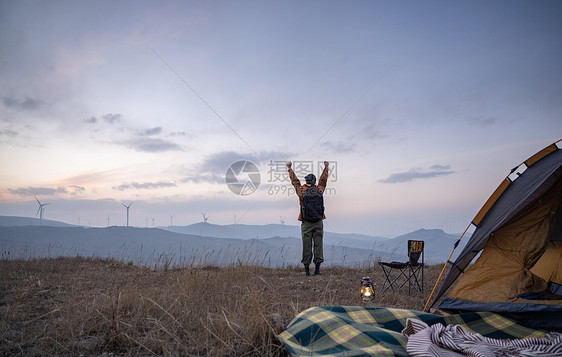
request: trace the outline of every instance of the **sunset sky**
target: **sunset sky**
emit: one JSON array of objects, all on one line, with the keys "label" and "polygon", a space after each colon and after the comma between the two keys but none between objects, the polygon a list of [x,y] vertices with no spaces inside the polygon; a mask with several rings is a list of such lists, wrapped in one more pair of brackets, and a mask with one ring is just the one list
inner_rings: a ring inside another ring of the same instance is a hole
[{"label": "sunset sky", "polygon": [[[129,219],[134,227],[184,225],[202,221],[202,211],[216,224],[258,224],[275,223],[298,224],[298,201],[285,177],[285,162],[289,160],[300,166],[299,177],[310,171],[319,176],[318,165],[327,159],[333,167],[325,199],[328,231],[393,237],[422,227],[461,233],[494,189],[513,167],[544,147],[562,138],[562,2],[556,1],[56,1],[0,0],[0,215],[36,217],[38,206],[34,196],[46,204],[43,218],[98,227],[127,224],[124,205],[132,202]],[[244,159],[257,165],[261,181],[256,191],[246,195],[233,194],[224,180],[230,165]]]}]

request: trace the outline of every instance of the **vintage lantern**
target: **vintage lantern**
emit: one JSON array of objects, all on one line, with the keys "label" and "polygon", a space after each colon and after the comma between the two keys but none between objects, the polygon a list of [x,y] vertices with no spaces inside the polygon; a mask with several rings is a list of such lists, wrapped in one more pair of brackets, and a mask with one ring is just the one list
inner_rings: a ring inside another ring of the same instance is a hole
[{"label": "vintage lantern", "polygon": [[373,283],[372,282],[369,277],[363,277],[361,281],[361,296],[363,301],[369,301],[373,300],[375,296],[374,287]]}]

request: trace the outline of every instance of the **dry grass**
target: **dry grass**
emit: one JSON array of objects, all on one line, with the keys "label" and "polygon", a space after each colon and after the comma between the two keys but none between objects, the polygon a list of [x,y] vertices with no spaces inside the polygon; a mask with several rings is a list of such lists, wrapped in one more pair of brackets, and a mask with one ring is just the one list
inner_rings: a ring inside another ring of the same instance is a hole
[{"label": "dry grass", "polygon": [[270,325],[271,314],[279,314],[287,324],[298,313],[312,306],[343,305],[361,305],[395,307],[421,310],[442,266],[428,266],[425,271],[426,285],[424,294],[405,295],[391,292],[377,295],[373,303],[362,303],[358,294],[361,277],[368,275],[380,286],[383,280],[382,269],[376,264],[363,268],[326,267],[320,276],[305,276],[301,267],[276,269],[253,266],[212,267],[163,270],[156,271],[115,261],[90,258],[55,258],[27,261],[0,261],[0,355],[112,355],[282,356],[287,353],[275,337]]}]

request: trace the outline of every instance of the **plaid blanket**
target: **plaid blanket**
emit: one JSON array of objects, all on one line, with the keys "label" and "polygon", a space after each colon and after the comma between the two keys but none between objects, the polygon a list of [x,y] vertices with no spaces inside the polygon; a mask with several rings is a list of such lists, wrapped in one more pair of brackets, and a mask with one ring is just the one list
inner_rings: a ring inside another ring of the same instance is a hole
[{"label": "plaid blanket", "polygon": [[497,339],[514,338],[540,338],[545,336],[545,332],[531,329],[522,326],[509,319],[490,312],[474,312],[445,316],[436,315],[412,310],[354,306],[331,306],[327,307],[313,307],[298,314],[278,337],[293,356],[409,356],[406,351],[407,339],[401,332],[405,327],[408,318],[413,318],[421,320],[430,326],[436,323],[447,325],[460,325],[469,332],[478,333],[484,336]]}]

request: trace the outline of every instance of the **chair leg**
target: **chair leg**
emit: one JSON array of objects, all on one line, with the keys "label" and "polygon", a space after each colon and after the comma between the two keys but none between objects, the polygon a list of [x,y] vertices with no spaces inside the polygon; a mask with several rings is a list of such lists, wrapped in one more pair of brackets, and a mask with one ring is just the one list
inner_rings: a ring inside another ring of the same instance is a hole
[{"label": "chair leg", "polygon": [[394,270],[390,267],[386,267],[383,265],[381,265],[382,268],[386,278],[381,287],[381,292],[384,292],[390,288],[394,291],[394,287],[393,286],[396,280],[396,279],[392,277],[392,270]]},{"label": "chair leg", "polygon": [[403,279],[402,283],[398,286],[398,290],[404,293],[404,292],[402,289],[407,282],[408,282],[408,278],[406,274],[405,273],[406,270],[404,269],[397,269],[399,270],[399,274],[397,276],[395,280],[397,281],[400,277],[403,277]]},{"label": "chair leg", "polygon": [[[401,269],[397,268],[387,267],[381,264],[381,266],[385,275],[385,281],[384,281],[380,291],[381,293],[386,291],[390,288],[394,293],[397,290],[404,293],[403,289],[405,284],[409,281],[408,277],[405,273],[406,269]],[[394,270],[398,270],[399,273],[395,276],[391,275]],[[399,280],[400,278],[404,278],[403,279],[400,284]],[[396,290],[395,289],[396,286]]]},{"label": "chair leg", "polygon": [[381,266],[385,275],[385,279],[381,287],[380,293],[381,291],[381,293],[386,291],[387,289],[392,287],[392,282],[390,272],[393,269],[389,267],[388,270],[389,268],[388,272],[384,265],[381,264]]},{"label": "chair leg", "polygon": [[[424,286],[423,277],[423,265],[419,266],[414,266],[416,267],[410,266],[409,269],[409,279],[408,277],[409,283],[409,295],[411,295],[412,287],[413,285],[413,289],[419,291],[419,292],[423,292],[423,284]],[[420,272],[421,274],[421,286],[420,283]]]}]

